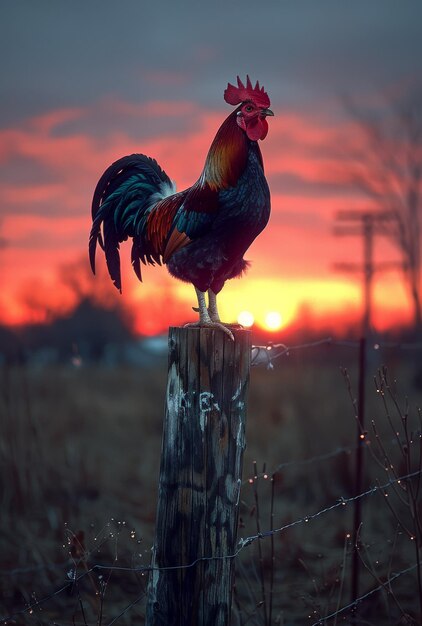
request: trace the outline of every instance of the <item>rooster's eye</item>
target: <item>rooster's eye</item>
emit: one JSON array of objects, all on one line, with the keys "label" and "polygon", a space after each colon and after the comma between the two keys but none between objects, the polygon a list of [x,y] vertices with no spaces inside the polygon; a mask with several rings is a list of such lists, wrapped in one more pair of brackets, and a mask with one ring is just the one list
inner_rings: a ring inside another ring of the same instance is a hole
[{"label": "rooster's eye", "polygon": [[248,105],[245,107],[245,111],[247,112],[251,112],[253,109],[254,108],[250,105]]}]

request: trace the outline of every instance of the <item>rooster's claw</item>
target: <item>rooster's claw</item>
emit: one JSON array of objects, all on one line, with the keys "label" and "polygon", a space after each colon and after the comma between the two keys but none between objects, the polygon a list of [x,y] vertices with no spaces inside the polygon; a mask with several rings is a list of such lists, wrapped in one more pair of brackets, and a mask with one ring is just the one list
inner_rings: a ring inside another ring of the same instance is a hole
[{"label": "rooster's claw", "polygon": [[200,321],[198,322],[194,322],[185,324],[184,327],[186,328],[190,327],[195,328],[193,327],[200,328],[217,328],[221,330],[234,342],[234,336],[230,329],[221,322],[216,322],[210,321],[204,322]]}]

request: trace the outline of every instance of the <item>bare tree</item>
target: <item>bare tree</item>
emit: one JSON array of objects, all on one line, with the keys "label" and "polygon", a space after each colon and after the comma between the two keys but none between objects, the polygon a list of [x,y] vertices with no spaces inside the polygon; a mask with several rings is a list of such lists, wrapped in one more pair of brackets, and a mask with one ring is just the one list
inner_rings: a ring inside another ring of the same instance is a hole
[{"label": "bare tree", "polygon": [[393,241],[401,253],[402,267],[413,305],[415,328],[420,331],[422,327],[421,292],[421,237],[422,205],[422,88],[407,93],[405,97],[390,98],[383,109],[371,110],[364,110],[348,100],[346,106],[356,125],[357,133],[354,137],[354,145],[349,152],[353,158],[352,164],[347,167],[346,180],[368,196],[378,208],[388,219],[382,222],[381,231]]}]

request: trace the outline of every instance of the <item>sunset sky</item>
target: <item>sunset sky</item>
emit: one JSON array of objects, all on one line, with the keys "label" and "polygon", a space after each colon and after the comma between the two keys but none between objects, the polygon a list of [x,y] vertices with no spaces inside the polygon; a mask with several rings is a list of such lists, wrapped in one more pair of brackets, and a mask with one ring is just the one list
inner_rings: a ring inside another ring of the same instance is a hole
[{"label": "sunset sky", "polygon": [[[418,77],[422,55],[422,4],[414,0],[400,2],[389,0],[344,2],[332,1],[203,1],[83,0],[18,0],[0,3],[1,94],[0,101],[0,322],[11,324],[32,321],[71,309],[78,289],[106,291],[107,297],[119,299],[134,312],[137,331],[149,334],[193,318],[194,289],[170,278],[164,268],[148,268],[142,286],[133,275],[129,264],[130,246],[123,245],[123,296],[111,295],[105,285],[105,262],[100,258],[98,279],[89,279],[87,253],[91,199],[97,180],[112,160],[137,151],[155,158],[181,190],[197,180],[209,146],[221,122],[233,109],[223,101],[224,88],[238,76],[259,80],[267,89],[275,116],[269,120],[270,132],[261,147],[272,196],[272,215],[269,225],[245,255],[253,264],[245,278],[227,283],[219,299],[222,318],[234,321],[241,311],[250,311],[261,326],[268,312],[279,312],[286,326],[300,314],[305,322],[356,317],[361,307],[360,277],[333,271],[334,262],[362,261],[361,238],[334,238],[333,219],[337,210],[369,207],[368,200],[339,180],[335,151],[355,139],[355,129],[344,108],[344,98],[351,97],[363,106],[374,106],[389,94],[397,93]],[[376,275],[374,320],[378,328],[410,320],[410,302],[398,270]],[[388,240],[375,239],[376,260],[398,260],[398,252]],[[72,285],[72,271],[81,285]]]}]

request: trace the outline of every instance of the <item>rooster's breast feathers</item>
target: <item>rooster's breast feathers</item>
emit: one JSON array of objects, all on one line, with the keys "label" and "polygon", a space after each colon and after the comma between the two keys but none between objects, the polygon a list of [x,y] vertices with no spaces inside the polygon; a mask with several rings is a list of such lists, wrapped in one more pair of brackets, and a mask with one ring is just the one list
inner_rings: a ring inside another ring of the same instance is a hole
[{"label": "rooster's breast feathers", "polygon": [[224,202],[221,196],[222,191],[237,186],[247,165],[248,157],[248,142],[245,136],[236,123],[235,112],[224,121],[209,150],[203,171],[198,181],[191,187],[185,191],[162,200],[152,209],[148,217],[148,235],[156,250],[166,262],[174,252],[188,244],[191,240],[203,236],[212,225],[217,215],[224,210]]}]

